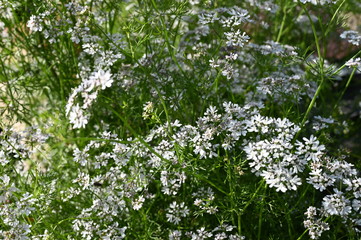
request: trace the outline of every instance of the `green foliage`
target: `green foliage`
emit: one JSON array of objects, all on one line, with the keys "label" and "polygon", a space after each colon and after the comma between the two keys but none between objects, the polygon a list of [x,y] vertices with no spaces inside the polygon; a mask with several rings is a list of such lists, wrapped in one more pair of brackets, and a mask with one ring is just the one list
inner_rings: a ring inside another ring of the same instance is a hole
[{"label": "green foliage", "polygon": [[360,185],[360,140],[361,136],[360,59],[361,34],[347,32],[351,28],[346,23],[348,14],[361,15],[361,5],[356,1],[299,0],[249,1],[215,1],[203,0],[179,1],[149,0],[107,1],[24,0],[20,1],[0,1],[0,111],[1,115],[0,148],[0,239],[244,239],[357,239],[360,235]]}]

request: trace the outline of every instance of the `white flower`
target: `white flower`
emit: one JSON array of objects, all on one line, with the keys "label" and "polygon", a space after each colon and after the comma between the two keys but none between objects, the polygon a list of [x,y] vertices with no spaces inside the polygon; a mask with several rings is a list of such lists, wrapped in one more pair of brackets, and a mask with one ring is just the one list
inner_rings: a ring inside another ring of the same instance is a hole
[{"label": "white flower", "polygon": [[314,169],[313,168],[309,175],[311,176],[307,178],[307,182],[313,185],[314,188],[322,192],[322,191],[326,190],[326,187],[331,186],[333,185],[336,180],[335,178],[328,175],[324,173],[322,169],[318,168]]},{"label": "white flower", "polygon": [[2,182],[3,183],[2,186],[8,186],[10,182],[10,177],[7,175],[2,175],[4,176],[0,176],[0,179]]},{"label": "white flower", "polygon": [[[314,5],[318,5],[333,4],[337,2],[338,1],[332,0],[300,0],[300,2],[304,4],[306,3],[310,3]],[[297,2],[297,0],[293,0],[296,2]]]},{"label": "white flower", "polygon": [[38,16],[33,15],[29,18],[31,19],[27,22],[27,27],[29,27],[30,31],[36,32],[39,31],[39,32],[43,30],[43,28],[42,24],[43,20],[42,18]]},{"label": "white flower", "polygon": [[361,42],[361,37],[358,32],[350,30],[349,31],[345,31],[339,36],[344,39],[345,39],[350,43],[354,45],[359,46]]},{"label": "white flower", "polygon": [[92,55],[96,54],[100,47],[99,48],[99,44],[95,43],[85,43],[87,44],[83,44],[82,46],[84,50],[84,52],[88,53],[88,54]]},{"label": "white flower", "polygon": [[175,231],[171,231],[169,235],[169,240],[180,240],[182,236],[182,232],[178,230],[173,230]]},{"label": "white flower", "polygon": [[185,182],[186,176],[184,172],[174,172],[170,173],[167,171],[162,171],[161,174],[161,180],[160,178],[162,185],[162,192],[167,195],[175,195],[177,194],[179,189],[184,182]]},{"label": "white flower", "polygon": [[150,117],[154,110],[154,106],[153,102],[150,101],[146,102],[143,106],[143,111],[142,115],[143,119],[146,119]]},{"label": "white flower", "polygon": [[343,193],[335,189],[336,194],[329,195],[324,197],[323,200],[322,204],[324,209],[327,214],[331,215],[335,215],[346,216],[350,213],[352,209],[350,205],[350,201],[343,196]]},{"label": "white flower", "polygon": [[354,68],[357,68],[361,66],[361,58],[357,58],[353,59],[353,58],[349,60],[345,63],[346,66]]},{"label": "white flower", "polygon": [[8,162],[9,164],[9,160],[6,154],[3,150],[0,150],[0,165],[5,166]]},{"label": "white flower", "polygon": [[142,195],[135,201],[133,201],[133,208],[134,210],[138,210],[142,208],[140,207],[142,207],[145,200],[145,199]]},{"label": "white flower", "polygon": [[352,202],[352,206],[355,211],[359,211],[359,210],[361,207],[361,201],[356,199],[355,198]]},{"label": "white flower", "polygon": [[189,0],[189,2],[191,5],[195,5],[200,3],[200,0]]},{"label": "white flower", "polygon": [[73,125],[73,128],[84,128],[88,122],[88,117],[80,107],[77,103],[74,107],[73,105],[70,111],[69,116],[70,123],[74,124]]},{"label": "white flower", "polygon": [[300,178],[289,170],[289,169],[275,165],[271,167],[269,165],[268,169],[263,171],[260,175],[265,178],[267,185],[268,183],[270,187],[275,187],[277,192],[280,191],[285,192],[288,190],[297,190],[297,187],[302,184],[301,178]]},{"label": "white flower", "polygon": [[212,233],[205,230],[205,227],[200,227],[202,228],[198,229],[196,233],[192,233],[191,238],[193,240],[201,240],[209,238],[213,236],[213,234]]},{"label": "white flower", "polygon": [[109,70],[105,72],[105,71],[101,69],[96,72],[94,72],[92,76],[91,75],[90,80],[94,81],[96,84],[96,86],[101,86],[102,91],[103,90],[106,88],[110,87],[114,80],[112,79],[112,75]]},{"label": "white flower", "polygon": [[304,226],[309,229],[309,234],[311,239],[318,239],[324,231],[330,230],[329,229],[329,225],[325,222],[323,222],[321,218],[317,218],[317,210],[315,207],[311,206],[310,206],[305,213],[307,220],[304,221]]},{"label": "white flower", "polygon": [[179,205],[178,203],[174,201],[174,202],[170,204],[170,206],[167,210],[166,218],[167,216],[167,221],[173,223],[177,225],[181,221],[181,217],[185,217],[189,215],[189,211],[187,207],[184,202],[181,202]]},{"label": "white flower", "polygon": [[201,25],[206,25],[204,24],[212,23],[219,19],[216,12],[207,12],[199,15],[199,19],[198,23]]},{"label": "white flower", "polygon": [[227,43],[226,41],[227,46],[236,46],[243,47],[244,45],[250,38],[245,32],[240,32],[242,31],[238,30],[235,32],[225,32],[226,37],[227,39]]},{"label": "white flower", "polygon": [[212,58],[212,59],[209,60],[209,64],[211,68],[218,68],[220,66],[217,61]]}]

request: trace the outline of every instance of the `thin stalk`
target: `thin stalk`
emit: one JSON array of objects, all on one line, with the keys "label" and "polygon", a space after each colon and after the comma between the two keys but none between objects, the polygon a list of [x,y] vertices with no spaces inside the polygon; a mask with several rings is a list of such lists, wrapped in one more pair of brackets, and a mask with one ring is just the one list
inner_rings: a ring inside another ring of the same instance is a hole
[{"label": "thin stalk", "polygon": [[308,229],[306,229],[301,235],[301,236],[297,238],[297,240],[301,240],[306,233],[308,232]]},{"label": "thin stalk", "polygon": [[344,95],[350,84],[351,80],[352,80],[355,73],[357,69],[358,68],[354,68],[351,73],[344,88],[342,92],[339,96],[333,109],[334,112],[337,107],[340,101]]},{"label": "thin stalk", "polygon": [[304,116],[300,125],[301,129],[302,129],[304,125],[307,120],[308,116],[316,101],[316,99],[318,96],[323,86],[324,79],[323,81],[323,78],[315,93],[308,107]]},{"label": "thin stalk", "polygon": [[327,27],[325,32],[325,36],[329,33],[331,24],[334,20],[338,14],[338,13],[341,9],[341,8],[346,1],[347,0],[343,0],[339,6],[336,10],[331,19]]},{"label": "thin stalk", "polygon": [[217,185],[210,181],[206,178],[204,177],[200,174],[192,173],[192,175],[196,177],[202,181],[203,181],[209,184],[213,187],[227,196],[229,196],[229,193],[228,193]]},{"label": "thin stalk", "polygon": [[128,123],[124,117],[123,117],[117,112],[113,109],[111,109],[113,113],[123,121],[123,123],[128,130],[145,146],[148,150],[161,159],[166,162],[171,163],[170,161],[164,158],[151,147],[145,140],[141,137],[137,133]]},{"label": "thin stalk", "polygon": [[130,35],[128,31],[126,31],[127,43],[128,41],[129,48],[131,52],[131,58],[134,59],[135,59],[135,55],[132,44],[131,43],[130,39]]},{"label": "thin stalk", "polygon": [[216,95],[218,92],[218,90],[219,80],[221,76],[221,73],[223,72],[219,71],[218,72],[213,84],[215,91]]},{"label": "thin stalk", "polygon": [[112,142],[126,144],[130,144],[135,142],[133,141],[118,140],[114,139],[108,139],[88,137],[79,137],[75,138],[64,138],[60,140],[68,143],[72,143],[78,141],[95,141],[108,142]]},{"label": "thin stalk", "polygon": [[293,230],[292,220],[289,214],[286,214],[286,217],[288,225],[288,230],[289,238],[292,239],[293,239],[292,236],[292,228]]},{"label": "thin stalk", "polygon": [[306,195],[308,192],[308,188],[309,190],[310,185],[307,185],[306,189],[304,190],[302,194],[298,200],[294,205],[288,212],[287,215],[289,215],[295,208],[296,210],[296,208],[301,201],[303,201],[303,199]]},{"label": "thin stalk", "polygon": [[[335,71],[334,70],[333,75],[335,75],[339,73],[340,71],[346,67],[346,63],[345,63]],[[361,50],[360,50],[351,58],[354,59],[360,55],[361,54]]]},{"label": "thin stalk", "polygon": [[312,29],[315,41],[319,61],[320,79],[321,77],[320,83],[309,105],[300,125],[300,130],[296,135],[294,139],[295,140],[297,139],[304,125],[308,118],[309,114],[315,103],[317,98],[319,95],[323,87],[325,81],[324,76],[324,60],[321,54],[321,49],[319,43],[319,41],[315,27],[311,17],[309,13],[303,4],[298,1],[300,5],[301,5],[307,16],[310,22]]},{"label": "thin stalk", "polygon": [[285,24],[287,15],[286,8],[287,7],[284,7],[282,13],[283,11],[283,16],[280,28],[278,34],[276,41],[277,42],[279,42],[281,38]]},{"label": "thin stalk", "polygon": [[305,7],[304,5],[299,2],[300,3],[308,18],[310,22],[312,30],[315,40],[316,47],[319,59],[320,70],[321,72],[321,77],[323,74],[323,70],[324,60],[321,54],[321,49],[319,44],[319,40],[318,38],[316,29],[312,19],[309,13]]},{"label": "thin stalk", "polygon": [[161,24],[163,28],[163,32],[166,44],[167,44],[168,50],[170,52],[172,60],[176,64],[177,68],[181,71],[182,75],[186,77],[186,74],[180,65],[175,55],[175,47],[171,45],[170,41],[164,20],[164,18],[159,12],[157,5],[154,0],[151,0],[154,8],[156,10],[160,17]]},{"label": "thin stalk", "polygon": [[[117,112],[113,109],[110,110],[118,117],[122,120],[125,126],[138,140],[141,143],[152,153],[158,157],[165,162],[169,164],[175,164],[169,160],[164,158],[163,156],[158,153],[138,134],[137,133],[128,123],[124,117],[123,117]],[[219,191],[225,194],[225,195],[229,195],[228,193],[219,187],[218,186],[202,176],[203,175],[196,174],[192,172],[191,174],[200,180],[205,182],[209,184]],[[186,173],[189,171],[185,171]]]},{"label": "thin stalk", "polygon": [[[229,194],[231,202],[231,206],[232,212],[235,211],[236,207],[235,200],[235,189],[232,175],[233,176],[230,159],[229,159],[228,155],[228,151],[226,151],[227,167],[227,176],[229,184]],[[232,214],[232,222],[235,226],[236,222],[235,217],[233,213]]]},{"label": "thin stalk", "polygon": [[256,196],[260,190],[263,186],[265,182],[265,181],[266,180],[262,179],[259,186],[253,194],[251,198],[247,203],[243,209],[242,208],[242,212],[244,212],[252,202],[253,200]]},{"label": "thin stalk", "polygon": [[169,114],[168,109],[166,105],[163,97],[159,89],[156,85],[156,83],[154,83],[153,86],[156,90],[158,95],[161,102],[161,104],[163,107],[164,113],[165,111],[166,118],[168,125],[168,130],[170,133],[171,134],[173,133],[171,124],[171,120]]},{"label": "thin stalk", "polygon": [[258,230],[257,239],[260,240],[261,240],[262,229],[262,225],[263,209],[263,205],[264,195],[266,194],[267,186],[266,184],[263,190],[263,193],[261,201],[261,204],[262,208],[261,206],[259,215],[258,224]]},{"label": "thin stalk", "polygon": [[241,224],[241,214],[237,213],[238,217],[238,234],[241,235],[242,235]]},{"label": "thin stalk", "polygon": [[262,230],[261,232],[262,224],[262,212],[263,214],[262,208],[259,215],[258,224],[258,230],[257,239],[260,240],[261,240],[261,236]]}]

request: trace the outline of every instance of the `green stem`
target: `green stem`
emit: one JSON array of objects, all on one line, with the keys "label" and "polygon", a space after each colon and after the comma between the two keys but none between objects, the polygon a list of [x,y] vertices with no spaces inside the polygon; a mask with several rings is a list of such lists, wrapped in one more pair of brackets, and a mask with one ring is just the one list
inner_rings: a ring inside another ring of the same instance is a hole
[{"label": "green stem", "polygon": [[171,135],[173,133],[172,129],[171,122],[169,114],[168,109],[165,102],[163,97],[159,89],[156,85],[156,83],[154,83],[153,86],[156,90],[162,105],[164,112],[166,116],[166,118],[168,125],[168,130]]},{"label": "green stem", "polygon": [[288,230],[289,238],[292,239],[293,239],[292,237],[292,233],[293,227],[292,220],[289,214],[286,214],[286,217],[288,225]]},{"label": "green stem", "polygon": [[304,190],[302,194],[298,200],[294,205],[288,212],[287,215],[289,215],[295,208],[296,210],[296,208],[301,201],[303,201],[303,199],[306,195],[308,192],[308,188],[309,190],[310,185],[307,185],[306,189]]},{"label": "green stem", "polygon": [[332,20],[330,20],[325,32],[325,36],[329,33],[331,24],[334,20],[338,14],[338,13],[343,5],[346,1],[347,0],[343,0],[339,6],[336,10],[331,19]]},{"label": "green stem", "polygon": [[309,13],[305,7],[304,5],[299,2],[300,3],[308,18],[310,22],[311,26],[315,41],[317,51],[319,59],[319,63],[320,67],[321,77],[323,77],[323,70],[324,60],[321,53],[321,49],[319,44],[319,40],[318,38],[316,29],[312,19]]},{"label": "green stem", "polygon": [[[238,216],[238,212],[236,210],[235,190],[235,188],[231,162],[228,156],[228,151],[226,151],[227,167],[227,176],[229,184],[229,193],[232,212],[235,211]],[[232,221],[233,225],[236,225],[236,222],[234,214],[232,213]]]},{"label": "green stem", "polygon": [[175,55],[175,51],[176,51],[174,46],[172,46],[168,35],[168,31],[165,24],[164,18],[159,12],[157,5],[154,0],[151,0],[154,8],[158,13],[160,17],[161,24],[163,28],[163,32],[166,44],[167,44],[168,50],[171,55],[171,57],[173,61],[182,74],[182,75],[186,77],[186,74],[180,65]]},{"label": "green stem", "polygon": [[259,215],[258,224],[258,230],[257,239],[260,240],[261,240],[262,228],[262,223],[263,209],[263,205],[264,197],[266,193],[267,187],[266,183],[265,186],[263,190],[263,193],[261,201],[261,206]]},{"label": "green stem", "polygon": [[[163,156],[158,153],[140,136],[137,133],[128,123],[124,117],[123,117],[117,112],[113,109],[111,109],[114,114],[122,120],[125,126],[138,140],[141,143],[152,153],[158,157],[165,162],[169,164],[175,164],[169,160],[164,158]],[[194,172],[190,173],[187,171],[184,172],[191,174],[202,181],[203,181],[209,184],[219,191],[225,194],[225,195],[229,195],[228,193],[201,175],[193,173]]]},{"label": "green stem", "polygon": [[304,235],[308,232],[308,229],[306,229],[301,235],[301,236],[297,238],[297,240],[301,240]]},{"label": "green stem", "polygon": [[241,214],[239,213],[237,213],[238,217],[238,234],[241,235],[242,235],[241,224]]},{"label": "green stem", "polygon": [[348,88],[353,77],[357,69],[358,68],[354,68],[351,73],[345,86],[342,92],[339,96],[333,109],[334,112],[335,110],[336,109],[338,105],[345,93]]},{"label": "green stem", "polygon": [[309,114],[315,103],[317,98],[319,95],[323,87],[325,81],[324,76],[324,60],[321,53],[321,49],[319,44],[319,40],[317,34],[315,26],[309,13],[303,4],[299,2],[306,14],[310,22],[312,29],[315,41],[319,62],[320,78],[320,83],[309,105],[300,125],[300,130],[296,135],[294,139],[295,140],[297,139],[304,125],[308,118]]},{"label": "green stem", "polygon": [[192,175],[196,177],[202,181],[203,181],[209,184],[216,189],[226,195],[229,196],[229,192],[228,194],[225,190],[222,189],[218,186],[207,179],[201,175],[200,174],[192,173]]},{"label": "green stem", "polygon": [[308,116],[316,101],[316,99],[318,96],[323,86],[323,84],[324,80],[322,78],[322,81],[318,87],[310,103],[304,116],[300,125],[300,126],[302,129],[304,125],[307,120]]},{"label": "green stem", "polygon": [[218,72],[213,84],[214,86],[215,92],[217,95],[218,91],[219,80],[221,76],[221,71],[218,71]]},{"label": "green stem", "polygon": [[243,213],[252,202],[253,200],[257,195],[260,190],[263,186],[265,182],[265,181],[266,180],[262,179],[259,186],[253,194],[251,198],[247,203],[243,209],[242,210]]},{"label": "green stem", "polygon": [[283,31],[286,20],[287,15],[286,8],[287,7],[284,7],[282,13],[283,11],[283,16],[282,21],[278,34],[276,41],[277,42],[279,42],[281,38]]}]

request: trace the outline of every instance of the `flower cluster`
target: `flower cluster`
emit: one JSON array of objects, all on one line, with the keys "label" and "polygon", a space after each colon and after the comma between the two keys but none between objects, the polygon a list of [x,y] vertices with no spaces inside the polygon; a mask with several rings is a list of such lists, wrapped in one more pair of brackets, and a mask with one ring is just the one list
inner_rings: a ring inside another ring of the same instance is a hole
[{"label": "flower cluster", "polygon": [[355,31],[351,30],[347,30],[349,31],[345,31],[339,36],[344,39],[345,39],[350,43],[354,45],[359,46],[361,43],[361,37],[359,33]]},{"label": "flower cluster", "polygon": [[8,176],[4,175],[2,179],[3,188],[1,189],[2,195],[0,195],[0,202],[1,206],[0,213],[1,218],[5,226],[0,231],[1,236],[5,239],[28,239],[27,236],[31,231],[30,229],[31,225],[23,222],[21,218],[27,217],[28,219],[31,215],[31,213],[35,210],[34,206],[38,199],[34,198],[33,194],[26,193],[19,198],[14,197],[18,190],[14,186],[9,184]]},{"label": "flower cluster", "polygon": [[[359,237],[361,222],[361,183],[358,154],[347,154],[357,148],[359,133],[359,96],[346,88],[355,87],[361,64],[358,52],[351,58],[346,50],[339,54],[338,29],[346,29],[340,36],[344,46],[356,51],[361,42],[361,34],[341,24],[340,12],[356,11],[357,0],[344,1],[326,0],[264,0],[224,1],[115,1],[50,0],[46,1],[0,1],[1,115],[5,117],[0,130],[0,236],[5,239],[183,239],[237,239],[271,237],[292,239],[301,238],[308,232],[310,239],[322,238]],[[7,120],[24,122],[30,126],[23,131],[7,128]],[[303,224],[305,230],[295,225]]]},{"label": "flower cluster", "polygon": [[[361,196],[360,192],[361,181],[358,175],[360,173],[355,169],[353,165],[341,159],[336,159],[325,157],[318,159],[313,159],[310,164],[311,171],[307,180],[313,187],[321,192],[328,190],[331,192],[322,199],[322,206],[319,210],[323,219],[333,215],[340,216],[349,226],[353,226],[356,230],[361,226],[360,211],[359,205]],[[328,225],[324,225],[327,223],[311,224],[305,222],[305,226],[309,228],[311,237],[314,239],[318,238],[322,231],[328,230]],[[315,226],[319,226],[323,228],[317,230]]]},{"label": "flower cluster", "polygon": [[361,66],[361,58],[354,58],[356,59],[351,59],[346,62],[345,65],[351,68],[358,68],[358,70]]},{"label": "flower cluster", "polygon": [[309,230],[309,234],[311,239],[317,239],[321,236],[323,232],[329,230],[329,225],[325,222],[321,221],[317,216],[317,210],[316,208],[311,206],[311,207],[308,208],[306,213],[305,213],[307,221],[306,219],[304,222],[304,226]]},{"label": "flower cluster", "polygon": [[[52,19],[55,10],[51,11],[47,11],[36,16],[33,14],[27,24],[28,28],[34,32],[42,32],[46,38],[51,43],[57,42],[60,36],[66,34],[73,43],[80,44],[83,51],[79,56],[79,66],[80,71],[78,77],[82,80],[80,85],[74,89],[68,100],[66,108],[66,113],[74,128],[84,128],[88,123],[90,115],[87,111],[97,98],[99,91],[111,87],[114,80],[114,76],[110,70],[114,63],[123,58],[123,55],[118,51],[123,44],[119,35],[109,35],[108,38],[113,39],[110,48],[106,48],[101,45],[101,38],[91,33],[89,23],[83,19],[95,14],[89,11],[88,7],[79,4],[75,2],[71,2],[65,5],[72,17],[75,17],[76,21],[71,21],[65,16],[57,20]],[[44,22],[49,27],[44,29]]]},{"label": "flower cluster", "polygon": [[306,3],[310,3],[314,5],[319,5],[334,4],[338,1],[336,0],[300,0],[300,2],[304,4]]}]

